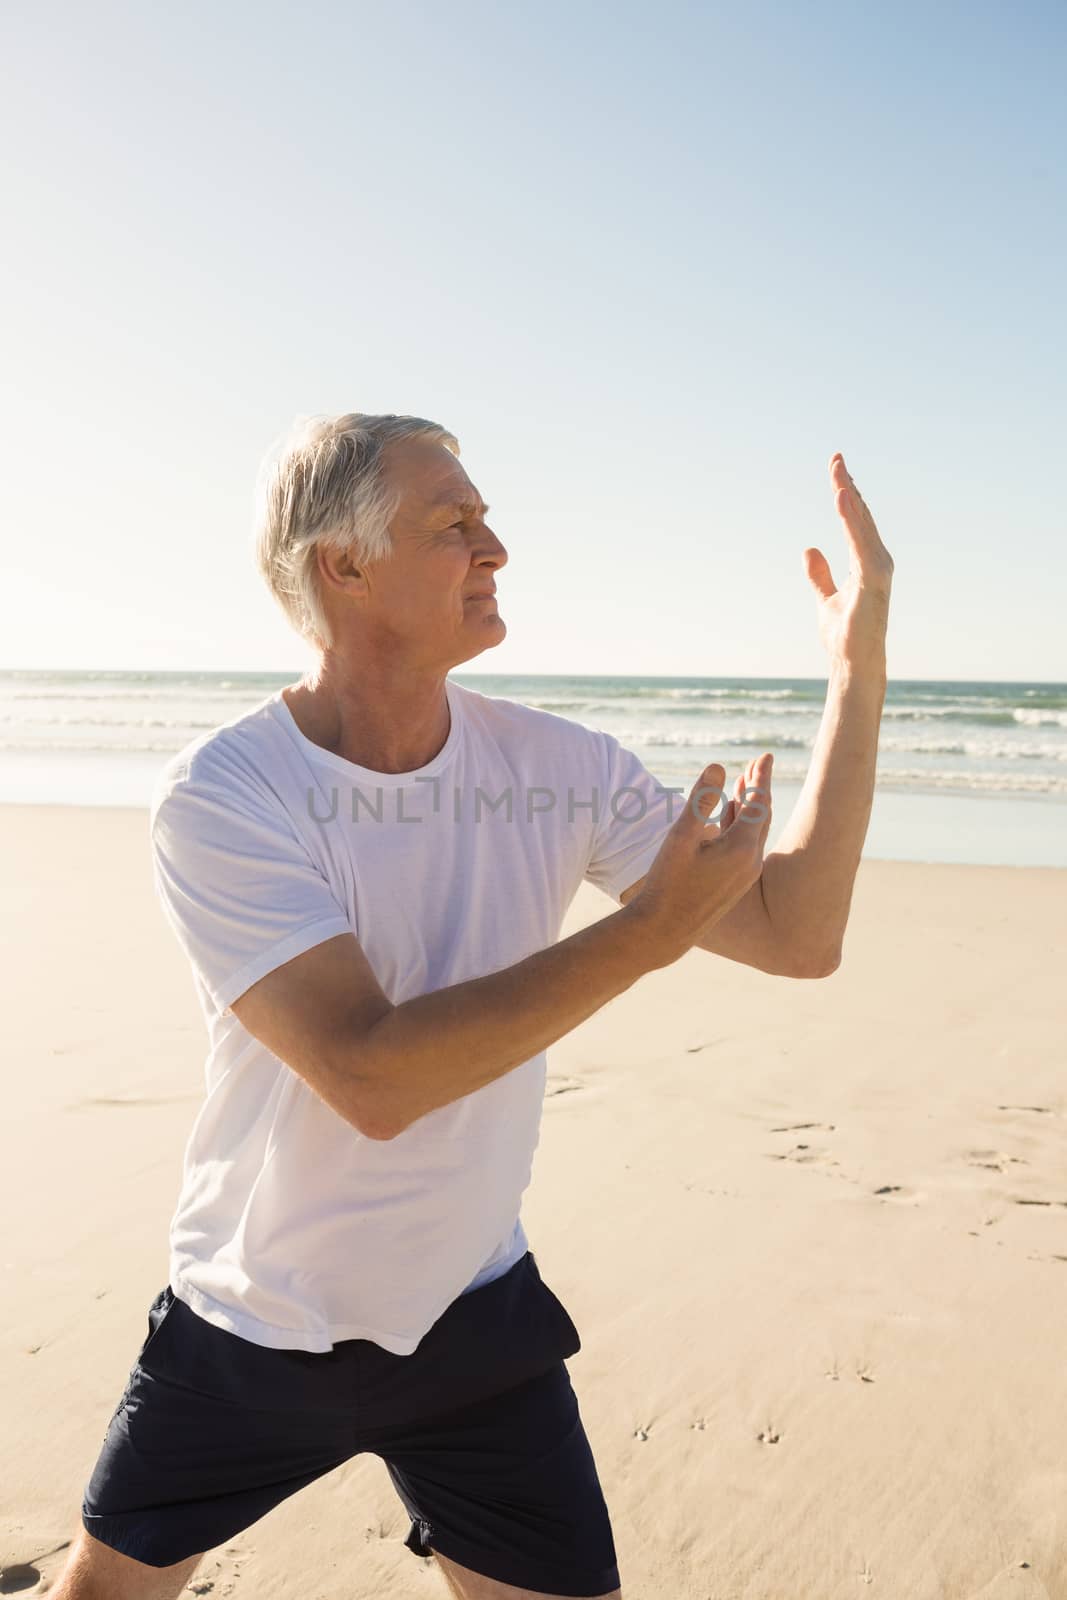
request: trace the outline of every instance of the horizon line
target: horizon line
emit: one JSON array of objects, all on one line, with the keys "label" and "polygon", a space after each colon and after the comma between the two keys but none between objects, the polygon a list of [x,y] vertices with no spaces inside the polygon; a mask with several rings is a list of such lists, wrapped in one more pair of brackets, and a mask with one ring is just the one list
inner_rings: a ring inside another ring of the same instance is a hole
[{"label": "horizon line", "polygon": [[[708,674],[623,672],[615,673],[502,671],[476,670],[464,672],[455,667],[448,672],[473,677],[578,679],[584,681],[606,681],[619,678],[671,681],[689,679],[704,682],[717,682],[741,679],[759,682],[796,682],[819,683],[825,681],[828,672],[814,676],[795,674]],[[155,667],[143,666],[113,667],[86,666],[78,667],[21,667],[2,665],[0,674],[76,674],[103,673],[119,675],[176,675],[285,676],[291,669],[278,668],[216,667]],[[1053,680],[1036,678],[954,677],[921,676],[905,677],[889,674],[887,682],[900,684],[917,683],[1003,684],[1012,687],[1026,685],[1067,689],[1067,679]],[[301,671],[294,671],[294,676],[301,677]]]}]

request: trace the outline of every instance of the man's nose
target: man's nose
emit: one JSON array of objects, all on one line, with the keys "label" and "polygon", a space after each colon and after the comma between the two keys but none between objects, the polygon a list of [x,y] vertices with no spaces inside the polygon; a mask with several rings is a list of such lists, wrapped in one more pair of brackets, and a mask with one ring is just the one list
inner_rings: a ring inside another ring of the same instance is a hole
[{"label": "man's nose", "polygon": [[500,540],[493,531],[486,526],[485,531],[487,538],[484,549],[479,552],[475,559],[478,564],[490,565],[496,570],[507,563],[508,552]]}]

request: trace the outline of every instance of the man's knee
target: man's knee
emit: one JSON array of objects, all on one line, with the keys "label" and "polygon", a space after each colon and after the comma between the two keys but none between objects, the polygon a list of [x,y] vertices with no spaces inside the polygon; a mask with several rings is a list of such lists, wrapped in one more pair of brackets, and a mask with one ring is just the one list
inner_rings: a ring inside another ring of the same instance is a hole
[{"label": "man's knee", "polygon": [[154,1567],[122,1554],[97,1539],[82,1525],[74,1540],[65,1566],[50,1594],[50,1600],[176,1600],[203,1557],[200,1553],[167,1567]]}]

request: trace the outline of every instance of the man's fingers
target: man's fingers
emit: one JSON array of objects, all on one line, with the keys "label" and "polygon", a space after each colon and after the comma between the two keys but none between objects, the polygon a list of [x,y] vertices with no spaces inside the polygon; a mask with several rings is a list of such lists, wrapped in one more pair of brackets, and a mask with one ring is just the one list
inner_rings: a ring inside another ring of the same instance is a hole
[{"label": "man's fingers", "polygon": [[688,826],[702,829],[724,796],[725,769],[720,763],[712,763],[704,769],[691,791],[682,819]]},{"label": "man's fingers", "polygon": [[831,482],[835,492],[835,507],[844,524],[851,551],[861,568],[865,560],[888,556],[873,518],[839,451],[831,458],[830,471]]},{"label": "man's fingers", "polygon": [[823,598],[829,598],[837,592],[828,561],[821,551],[814,547],[808,547],[803,553],[806,574],[809,580]]},{"label": "man's fingers", "polygon": [[717,823],[718,835],[723,836],[742,818],[750,824],[766,825],[770,818],[770,785],[773,762],[773,754],[766,752],[751,760],[743,772],[738,775],[733,786],[733,797],[729,798],[725,788],[726,774],[722,763],[713,763],[705,768],[691,790],[679,825],[687,832],[692,831],[706,838],[707,823],[721,801],[724,809]]},{"label": "man's fingers", "polygon": [[773,769],[773,753],[765,752],[750,762],[745,782],[744,801],[739,810],[739,815],[750,822],[768,823],[771,809],[771,781]]}]

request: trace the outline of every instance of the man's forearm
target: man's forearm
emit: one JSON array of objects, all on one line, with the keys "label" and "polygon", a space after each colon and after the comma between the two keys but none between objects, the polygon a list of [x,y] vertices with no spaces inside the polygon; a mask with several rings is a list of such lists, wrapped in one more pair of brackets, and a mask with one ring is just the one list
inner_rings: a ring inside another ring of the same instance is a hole
[{"label": "man's forearm", "polygon": [[847,920],[853,887],[869,822],[874,790],[879,730],[886,688],[884,654],[860,667],[835,662],[831,669],[825,706],[807,775],[793,812],[774,850],[765,857],[762,876],[763,895],[770,921],[787,947],[806,957],[839,957]]},{"label": "man's forearm", "polygon": [[652,968],[644,934],[635,917],[625,908],[555,944],[495,973],[412,998],[382,1016],[361,1039],[354,1065],[361,1123],[389,1139],[427,1113],[479,1089],[523,1063],[573,1029]]}]

